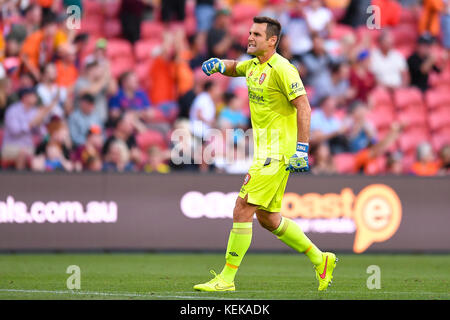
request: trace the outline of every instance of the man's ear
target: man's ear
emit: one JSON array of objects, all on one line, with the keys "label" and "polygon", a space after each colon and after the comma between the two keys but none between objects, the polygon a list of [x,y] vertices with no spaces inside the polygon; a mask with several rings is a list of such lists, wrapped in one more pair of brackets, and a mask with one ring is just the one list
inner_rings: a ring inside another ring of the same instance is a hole
[{"label": "man's ear", "polygon": [[275,47],[278,39],[279,38],[275,35],[271,37],[270,36],[269,40],[271,44]]}]

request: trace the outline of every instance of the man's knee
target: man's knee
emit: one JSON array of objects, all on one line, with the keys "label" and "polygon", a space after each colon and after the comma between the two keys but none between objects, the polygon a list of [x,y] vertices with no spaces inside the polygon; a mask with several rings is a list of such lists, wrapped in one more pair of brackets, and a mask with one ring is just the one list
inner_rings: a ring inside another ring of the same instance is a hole
[{"label": "man's knee", "polygon": [[255,212],[257,206],[247,203],[247,195],[243,200],[242,198],[238,196],[233,212],[233,220],[236,222],[245,222],[252,221],[254,212]]},{"label": "man's knee", "polygon": [[281,221],[281,215],[278,213],[272,213],[262,210],[258,210],[257,209],[256,214],[258,221],[262,227],[271,232],[277,229]]}]

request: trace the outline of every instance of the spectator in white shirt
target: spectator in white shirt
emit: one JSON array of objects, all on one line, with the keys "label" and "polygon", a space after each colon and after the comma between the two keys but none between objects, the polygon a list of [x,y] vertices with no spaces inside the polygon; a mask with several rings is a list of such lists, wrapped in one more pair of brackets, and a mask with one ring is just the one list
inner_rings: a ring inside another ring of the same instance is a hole
[{"label": "spectator in white shirt", "polygon": [[408,69],[406,60],[398,51],[393,48],[393,39],[391,34],[387,31],[383,31],[378,39],[379,45],[379,49],[373,49],[371,56],[371,64],[370,69],[375,76],[378,84],[385,87],[392,88],[396,88],[406,86],[408,82]]},{"label": "spectator in white shirt", "polygon": [[312,0],[309,6],[305,10],[305,14],[307,22],[311,32],[315,32],[324,37],[328,36],[333,18],[332,12],[327,8],[323,6],[322,0]]},{"label": "spectator in white shirt", "polygon": [[53,63],[48,63],[44,68],[42,72],[43,75],[42,80],[37,86],[37,93],[43,105],[46,106],[50,105],[53,101],[57,100],[57,105],[53,108],[51,112],[47,117],[46,122],[53,116],[57,116],[60,118],[64,118],[65,112],[65,105],[67,100],[67,92],[65,88],[60,86],[56,83],[57,73],[57,69]]}]

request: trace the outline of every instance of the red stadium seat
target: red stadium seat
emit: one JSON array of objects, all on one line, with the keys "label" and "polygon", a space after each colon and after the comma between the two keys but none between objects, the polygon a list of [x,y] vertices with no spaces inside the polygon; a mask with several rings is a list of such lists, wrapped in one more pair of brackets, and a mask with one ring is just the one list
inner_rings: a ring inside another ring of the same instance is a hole
[{"label": "red stadium seat", "polygon": [[391,30],[391,33],[394,39],[394,43],[396,47],[403,45],[414,45],[416,42],[418,37],[418,33],[417,28],[411,28],[410,26],[406,25],[399,25]]},{"label": "red stadium seat", "polygon": [[380,105],[386,106],[391,108],[393,109],[394,104],[390,93],[385,89],[381,87],[376,87],[378,88],[373,89],[368,98],[369,102],[369,103],[372,107],[376,107]]},{"label": "red stadium seat", "polygon": [[397,113],[397,118],[400,122],[400,123],[404,124],[409,127],[413,126],[416,127],[426,127],[427,125],[427,116],[424,107],[416,106],[418,107],[411,107],[406,109],[400,110]]},{"label": "red stadium seat", "polygon": [[103,12],[103,5],[101,1],[95,1],[90,0],[86,1],[83,1],[82,6],[83,4],[83,14],[86,16],[97,15],[101,15]]},{"label": "red stadium seat", "polygon": [[121,36],[122,32],[122,27],[120,21],[117,19],[107,19],[106,21],[105,19],[104,29],[104,33],[106,38],[116,38]]},{"label": "red stadium seat", "polygon": [[447,88],[447,90],[439,89],[430,89],[425,93],[425,98],[426,104],[429,109],[433,109],[438,108],[444,106],[450,106],[450,92]]},{"label": "red stadium seat", "polygon": [[113,76],[113,77],[117,78],[118,77],[123,73],[127,71],[133,70],[135,67],[134,59],[131,55],[129,56],[117,57],[112,60],[111,63],[111,72]]},{"label": "red stadium seat", "polygon": [[417,25],[418,20],[418,16],[417,12],[413,9],[409,9],[405,7],[402,7],[400,18],[400,24],[403,25]]},{"label": "red stadium seat", "polygon": [[439,132],[434,133],[431,139],[432,145],[435,152],[437,152],[441,150],[444,145],[450,144],[450,126],[440,130]]},{"label": "red stadium seat", "polygon": [[108,58],[113,59],[117,58],[118,57],[124,57],[131,58],[135,55],[133,55],[133,50],[132,46],[127,40],[121,39],[111,39],[108,41],[107,50],[107,54]]},{"label": "red stadium seat", "polygon": [[254,6],[246,4],[237,4],[232,7],[232,19],[233,23],[237,23],[241,22],[245,20],[253,19],[253,17],[257,16],[259,12],[258,8]]},{"label": "red stadium seat", "polygon": [[413,129],[407,131],[401,135],[398,142],[400,147],[401,151],[405,153],[414,152],[417,146],[418,145],[423,142],[427,142],[431,139],[429,139],[429,135],[427,131],[423,129]]},{"label": "red stadium seat", "polygon": [[434,72],[430,74],[429,82],[431,86],[431,87],[444,90],[448,90],[450,86],[450,71],[446,70],[445,70],[439,74]]},{"label": "red stadium seat", "polygon": [[437,131],[444,127],[449,126],[450,126],[450,105],[447,106],[438,108],[433,111],[428,112],[428,120],[429,126],[432,131]]},{"label": "red stadium seat", "polygon": [[350,153],[341,153],[334,156],[334,162],[338,173],[348,174],[349,173],[355,173],[355,155]]},{"label": "red stadium seat", "polygon": [[121,0],[107,0],[103,9],[104,15],[108,18],[114,18],[118,17],[120,8],[121,6]]},{"label": "red stadium seat", "polygon": [[377,129],[389,127],[394,120],[394,115],[392,111],[389,107],[385,107],[384,105],[379,105],[374,108],[368,113],[367,117],[368,119]]},{"label": "red stadium seat", "polygon": [[378,38],[381,32],[380,29],[368,29],[367,26],[364,25],[357,28],[356,32],[358,41],[359,42],[368,37],[370,41],[372,47],[376,45],[377,41]]},{"label": "red stadium seat", "polygon": [[352,27],[345,25],[339,24],[335,24],[337,25],[332,26],[330,37],[332,39],[339,40],[345,36],[349,34],[354,34],[354,31]]},{"label": "red stadium seat", "polygon": [[410,108],[418,106],[423,106],[424,104],[423,97],[421,92],[419,89],[412,87],[408,88],[399,88],[394,91],[394,98],[395,106],[399,109]]},{"label": "red stadium seat", "polygon": [[157,39],[161,41],[162,41],[163,31],[164,33],[164,27],[162,23],[153,21],[143,21],[141,25],[141,39]]},{"label": "red stadium seat", "polygon": [[196,32],[197,26],[197,22],[195,16],[191,16],[193,17],[186,17],[184,21],[184,29],[186,33],[187,36],[194,35]]},{"label": "red stadium seat", "polygon": [[103,17],[101,16],[93,16],[89,17],[83,17],[80,23],[80,32],[88,33],[91,36],[97,36],[102,37],[104,36],[103,27]]},{"label": "red stadium seat", "polygon": [[154,130],[148,130],[148,131],[141,133],[140,133],[136,136],[136,140],[137,144],[141,150],[146,151],[147,151],[149,147],[156,145],[163,149],[166,149],[167,147],[162,133],[158,131]]},{"label": "red stadium seat", "polygon": [[154,60],[148,59],[146,60],[138,63],[135,67],[135,71],[137,75],[140,85],[143,88],[149,88],[151,84],[150,83],[150,79],[149,74],[150,66],[153,61]]},{"label": "red stadium seat", "polygon": [[137,61],[143,61],[152,58],[152,54],[154,49],[161,45],[160,41],[156,39],[151,39],[147,40],[141,40],[137,41],[134,47],[134,51],[135,55]]}]

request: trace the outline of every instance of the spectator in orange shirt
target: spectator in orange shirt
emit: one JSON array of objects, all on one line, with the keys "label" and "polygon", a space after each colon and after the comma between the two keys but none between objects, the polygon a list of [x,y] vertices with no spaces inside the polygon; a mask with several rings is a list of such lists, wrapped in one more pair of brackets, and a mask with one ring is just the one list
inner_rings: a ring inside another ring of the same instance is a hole
[{"label": "spectator in orange shirt", "polygon": [[58,26],[56,16],[54,13],[48,13],[43,19],[41,25],[41,29],[33,33],[26,38],[23,44],[20,55],[23,65],[27,71],[31,72],[37,81],[40,79],[40,68],[42,67],[52,59],[55,52],[55,40],[58,30]]},{"label": "spectator in orange shirt", "polygon": [[426,142],[420,144],[417,148],[416,158],[416,162],[412,165],[411,172],[412,174],[420,176],[432,176],[437,174],[440,168],[439,161],[436,161],[430,144]]},{"label": "spectator in orange shirt", "polygon": [[76,81],[78,77],[78,71],[75,65],[76,54],[75,49],[73,45],[67,43],[59,46],[57,50],[58,54],[58,59],[55,64],[57,71],[57,76],[56,83],[60,86],[64,87],[71,90]]},{"label": "spectator in orange shirt", "polygon": [[444,0],[423,0],[423,9],[422,14],[420,18],[419,25],[419,29],[420,35],[427,32],[436,37],[439,36],[440,30],[440,15],[444,8]]},{"label": "spectator in orange shirt", "polygon": [[380,7],[380,23],[382,28],[389,27],[393,27],[398,25],[400,21],[400,17],[402,8],[398,2],[394,0],[373,0],[371,4]]},{"label": "spectator in orange shirt", "polygon": [[396,141],[403,128],[401,124],[397,123],[393,123],[389,132],[381,141],[370,146],[360,151],[356,154],[355,165],[355,171],[367,174],[368,172],[368,168],[375,162],[376,158],[384,154],[385,151],[390,147],[392,143]]}]

